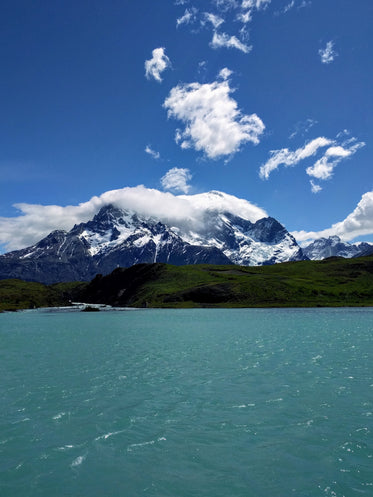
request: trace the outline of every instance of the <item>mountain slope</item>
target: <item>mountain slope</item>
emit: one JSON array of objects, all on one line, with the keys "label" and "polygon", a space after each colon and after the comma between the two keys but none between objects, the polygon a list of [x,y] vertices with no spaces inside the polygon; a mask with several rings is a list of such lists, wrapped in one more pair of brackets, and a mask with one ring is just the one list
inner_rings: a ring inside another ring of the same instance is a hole
[{"label": "mountain slope", "polygon": [[258,267],[202,265],[174,266],[159,263],[135,265],[129,268],[118,268],[108,275],[104,276],[98,275],[89,283],[65,283],[47,286],[38,283],[15,280],[0,280],[0,311],[45,306],[67,306],[69,301],[96,304],[105,304],[122,307],[169,307],[173,308],[190,307],[307,307],[340,306],[373,306],[373,256],[352,259],[332,258],[322,261],[301,261]]},{"label": "mountain slope", "polygon": [[355,259],[335,258],[323,261],[301,261],[258,267],[222,266],[200,265],[178,267],[162,264],[140,264],[127,269],[119,268],[106,277],[98,276],[82,289],[80,296],[84,302],[117,306],[152,307],[272,307],[355,306],[373,306],[373,257]]},{"label": "mountain slope", "polygon": [[[269,217],[252,222],[231,212],[222,212],[216,209],[205,209],[202,219],[197,222],[187,217],[179,221],[177,226],[167,224],[157,219],[111,205],[107,205],[100,210],[91,221],[74,226],[69,232],[59,230],[51,233],[41,241],[30,247],[0,256],[0,279],[11,278],[19,278],[49,284],[64,281],[88,281],[98,273],[107,274],[117,267],[129,267],[135,264],[160,262],[176,265],[203,264],[221,264],[264,265],[287,261],[305,259],[302,251],[295,240],[279,222]],[[218,191],[211,194],[217,196]]]}]

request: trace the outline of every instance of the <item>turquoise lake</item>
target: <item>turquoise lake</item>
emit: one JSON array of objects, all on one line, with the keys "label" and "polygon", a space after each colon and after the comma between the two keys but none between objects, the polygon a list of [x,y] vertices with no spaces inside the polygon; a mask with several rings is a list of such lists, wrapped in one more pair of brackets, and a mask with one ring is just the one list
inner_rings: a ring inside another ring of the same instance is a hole
[{"label": "turquoise lake", "polygon": [[0,497],[144,497],[328,497],[373,496],[373,309],[330,309],[146,310],[89,313],[42,310],[0,314]]}]

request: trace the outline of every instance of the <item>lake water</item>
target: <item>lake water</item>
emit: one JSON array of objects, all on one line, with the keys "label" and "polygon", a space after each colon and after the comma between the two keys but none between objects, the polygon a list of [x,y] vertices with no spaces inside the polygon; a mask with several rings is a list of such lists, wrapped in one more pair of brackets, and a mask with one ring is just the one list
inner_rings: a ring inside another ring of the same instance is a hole
[{"label": "lake water", "polygon": [[0,315],[0,496],[5,497],[140,497],[254,497],[373,496],[373,309],[271,309],[199,310],[158,310],[118,311],[94,313],[35,311]]}]

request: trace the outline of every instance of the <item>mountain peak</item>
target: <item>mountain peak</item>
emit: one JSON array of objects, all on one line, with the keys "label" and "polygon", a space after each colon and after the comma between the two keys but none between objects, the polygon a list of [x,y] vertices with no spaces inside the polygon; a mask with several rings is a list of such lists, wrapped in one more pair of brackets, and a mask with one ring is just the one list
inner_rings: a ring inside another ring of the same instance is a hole
[{"label": "mountain peak", "polygon": [[54,231],[34,246],[17,253],[0,256],[0,278],[8,278],[15,274],[22,274],[24,279],[31,279],[50,284],[59,281],[90,280],[98,273],[107,274],[117,267],[129,267],[135,264],[160,262],[177,265],[200,264],[224,264],[257,265],[270,264],[291,260],[299,260],[304,258],[301,250],[293,238],[276,219],[262,216],[264,212],[247,202],[217,191],[207,193],[193,196],[193,206],[198,216],[194,219],[187,216],[178,222],[175,227],[167,221],[166,217],[147,216],[142,213],[120,208],[113,204],[108,204],[102,207],[92,220],[75,226],[70,232]]},{"label": "mountain peak", "polygon": [[98,213],[94,216],[93,221],[98,222],[108,221],[123,216],[124,212],[123,210],[119,208],[112,204],[108,204],[100,208]]}]

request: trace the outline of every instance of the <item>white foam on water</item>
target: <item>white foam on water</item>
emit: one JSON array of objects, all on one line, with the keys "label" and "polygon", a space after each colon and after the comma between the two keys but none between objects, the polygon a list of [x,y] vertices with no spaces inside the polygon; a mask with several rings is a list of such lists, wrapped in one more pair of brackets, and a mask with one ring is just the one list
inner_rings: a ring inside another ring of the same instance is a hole
[{"label": "white foam on water", "polygon": [[10,423],[13,425],[14,425],[25,422],[30,421],[30,418],[26,417],[24,418]]},{"label": "white foam on water", "polygon": [[312,358],[313,361],[321,359],[323,356],[319,354],[315,356]]},{"label": "white foam on water", "polygon": [[355,430],[356,432],[360,432],[362,431],[366,432],[366,434],[370,433],[370,431],[367,427],[363,427]]},{"label": "white foam on water", "polygon": [[62,451],[69,450],[75,447],[74,445],[66,445],[64,446],[58,447],[56,450]]},{"label": "white foam on water", "polygon": [[62,418],[62,417],[66,415],[66,412],[61,412],[59,413],[54,416],[53,415],[53,420],[58,420]]},{"label": "white foam on water", "polygon": [[142,447],[150,445],[154,445],[155,444],[155,440],[153,440],[149,441],[140,443],[132,444],[127,448],[127,451],[130,452],[135,448]]},{"label": "white foam on water", "polygon": [[112,432],[106,433],[108,434],[101,435],[95,438],[95,441],[101,440],[105,440],[113,436],[123,433],[126,430],[119,430],[121,431]]},{"label": "white foam on water", "polygon": [[231,407],[233,408],[241,409],[245,408],[250,407],[255,407],[255,403],[250,403],[248,404],[235,405]]},{"label": "white foam on water", "polygon": [[79,466],[83,463],[86,458],[86,454],[84,455],[78,456],[76,459],[75,458],[71,464],[71,467],[75,467]]}]

